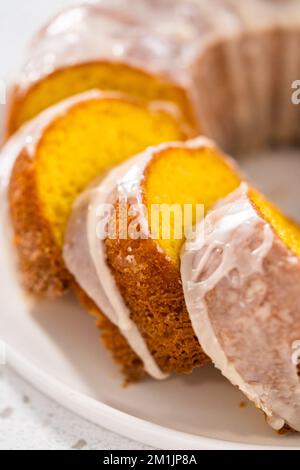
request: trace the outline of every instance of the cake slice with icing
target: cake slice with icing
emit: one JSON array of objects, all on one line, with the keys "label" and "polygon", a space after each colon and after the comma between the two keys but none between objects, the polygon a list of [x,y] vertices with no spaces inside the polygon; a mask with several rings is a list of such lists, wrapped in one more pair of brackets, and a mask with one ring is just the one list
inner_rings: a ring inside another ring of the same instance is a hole
[{"label": "cake slice with icing", "polygon": [[73,95],[93,90],[120,92],[148,103],[152,101],[167,101],[172,105],[179,108],[187,126],[193,128],[196,124],[195,116],[183,85],[170,77],[167,71],[171,69],[171,59],[176,61],[176,52],[180,55],[174,35],[165,33],[163,28],[154,32],[147,20],[151,14],[157,19],[157,13],[152,2],[134,0],[135,5],[129,10],[126,2],[120,2],[117,9],[111,2],[86,3],[67,8],[47,23],[33,38],[24,64],[11,88],[6,134],[11,135],[23,124],[47,108]]},{"label": "cake slice with icing", "polygon": [[158,106],[154,103],[148,105],[119,94],[107,94],[96,91],[92,91],[69,99],[46,111],[22,129],[7,144],[2,151],[1,157],[6,159],[12,168],[8,191],[10,210],[12,220],[15,246],[19,256],[20,266],[25,287],[32,293],[54,297],[61,294],[69,287],[70,275],[66,269],[61,255],[65,228],[74,200],[94,178],[99,177],[116,165],[152,144],[156,144],[171,139],[184,139],[186,135],[177,116],[165,109],[162,103]]},{"label": "cake slice with icing", "polygon": [[[118,348],[109,343],[114,355],[129,374],[129,379],[135,378],[135,370],[144,370],[156,378],[163,378],[171,373],[187,373],[208,361],[193,331],[186,308],[182,289],[179,266],[180,251],[185,235],[195,222],[204,215],[202,210],[197,213],[196,206],[207,211],[219,200],[240,185],[240,177],[235,164],[207,139],[201,137],[184,143],[170,143],[151,148],[111,172],[97,187],[80,197],[74,207],[65,238],[64,257],[66,265],[83,291],[94,301],[93,313],[96,305],[116,326],[136,354],[136,360],[133,368],[131,357],[129,365],[126,357],[118,356]],[[169,236],[164,237],[161,223],[150,217],[152,207],[178,208],[184,214],[185,205],[192,209],[186,219],[180,219],[178,233],[174,229],[174,218],[167,218],[165,228]],[[117,227],[112,237],[108,235],[98,239],[97,225],[102,221],[98,211],[108,201],[112,206],[106,215],[108,226]]]},{"label": "cake slice with icing", "polygon": [[195,333],[204,350],[220,371],[266,414],[267,420],[277,431],[287,426],[300,431],[300,271],[300,227],[285,216],[259,193],[243,184],[240,188],[215,207],[198,226],[194,240],[186,243],[181,255],[181,272],[186,304]]}]

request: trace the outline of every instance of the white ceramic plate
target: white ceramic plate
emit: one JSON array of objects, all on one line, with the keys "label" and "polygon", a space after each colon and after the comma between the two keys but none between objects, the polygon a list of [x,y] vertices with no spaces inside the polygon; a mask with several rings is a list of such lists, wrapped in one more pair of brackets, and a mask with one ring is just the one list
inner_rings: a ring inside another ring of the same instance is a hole
[{"label": "white ceramic plate", "polygon": [[[266,424],[262,415],[249,402],[241,409],[241,402],[246,403],[245,398],[210,366],[185,377],[173,377],[164,382],[149,381],[123,389],[121,376],[99,341],[99,334],[92,319],[83,312],[71,296],[55,302],[34,303],[24,295],[19,285],[11,242],[7,214],[5,187],[1,186],[0,208],[0,338],[6,345],[8,363],[37,387],[58,402],[87,419],[125,436],[158,448],[171,449],[239,449],[267,447],[286,448],[300,448],[300,435],[277,436]],[[27,17],[32,17],[32,26],[15,17],[16,8],[21,7],[19,1],[13,0],[5,4],[6,24],[17,21],[15,42],[5,41],[8,62],[18,50],[21,39],[28,35],[42,19],[42,12],[46,18],[55,7],[71,2],[59,0],[44,1],[32,0],[21,5],[23,9],[27,8]],[[278,164],[280,178],[276,182],[272,176],[267,190],[276,198],[283,199],[286,206],[287,188],[291,189],[290,179],[286,175],[286,159],[282,170],[282,159]],[[300,158],[293,157],[291,161],[293,168],[290,175],[296,177],[300,169]],[[2,182],[6,171],[6,161],[0,160],[0,178]],[[259,158],[260,163],[268,166],[268,160]],[[300,200],[295,192],[290,200]],[[253,158],[250,162],[250,169],[253,174]],[[267,173],[263,166],[260,175]],[[28,15],[30,7],[34,15]]]}]

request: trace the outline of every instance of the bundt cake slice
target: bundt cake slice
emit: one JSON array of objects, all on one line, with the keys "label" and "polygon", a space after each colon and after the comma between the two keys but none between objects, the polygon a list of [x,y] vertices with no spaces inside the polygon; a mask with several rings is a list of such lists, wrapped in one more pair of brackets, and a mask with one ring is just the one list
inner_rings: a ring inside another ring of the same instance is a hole
[{"label": "bundt cake slice", "polygon": [[300,432],[300,227],[284,215],[260,194],[244,184],[222,202],[199,224],[198,233],[204,235],[187,242],[181,256],[181,270],[187,308],[197,337],[204,350],[226,377],[235,385],[266,414],[268,423],[278,431],[288,427]]},{"label": "bundt cake slice", "polygon": [[12,160],[16,159],[12,171],[9,188],[9,201],[14,233],[14,239],[26,288],[34,294],[44,294],[52,297],[60,294],[68,288],[70,276],[64,265],[61,254],[66,223],[75,197],[96,177],[103,175],[107,170],[150,145],[173,139],[183,139],[185,135],[176,116],[154,104],[148,106],[120,95],[105,94],[95,91],[74,97],[47,111],[20,131],[4,149],[2,153]]},{"label": "bundt cake slice", "polygon": [[[65,240],[64,257],[67,267],[83,290],[118,328],[141,361],[135,363],[140,370],[142,366],[152,377],[163,378],[172,372],[187,373],[206,362],[206,358],[193,331],[186,308],[181,284],[179,258],[181,247],[186,235],[196,221],[203,216],[203,205],[206,212],[219,200],[239,186],[240,177],[232,161],[218,150],[211,141],[201,137],[186,143],[171,143],[151,148],[114,170],[95,188],[81,196],[75,205],[68,227]],[[115,355],[124,368],[128,369],[125,357],[118,356],[118,347],[110,345]],[[159,218],[150,216],[152,207],[156,211],[157,206],[161,210]],[[176,209],[183,216],[175,226]],[[162,222],[166,209],[171,211]]]},{"label": "bundt cake slice", "polygon": [[76,94],[95,89],[106,91],[115,91],[124,93],[148,103],[154,100],[159,101],[168,101],[170,105],[180,109],[187,128],[196,127],[196,121],[186,95],[182,88],[169,80],[125,63],[120,63],[101,60],[94,62],[81,64],[59,69],[37,83],[25,92],[16,86],[12,92],[6,133],[7,137],[17,130],[22,124],[38,115],[42,111],[64,99]]},{"label": "bundt cake slice", "polygon": [[[150,26],[147,22],[147,13],[153,12],[153,2],[144,2],[145,16],[139,17],[137,10],[138,5],[129,10],[126,4],[120,4],[116,11],[110,1],[107,5],[100,4],[85,4],[65,9],[35,35],[26,61],[11,91],[9,102],[9,111],[6,134],[10,135],[25,122],[33,118],[47,108],[73,95],[94,89],[105,91],[117,91],[143,100],[148,103],[154,100],[165,100],[180,108],[188,126],[195,126],[195,118],[185,89],[179,82],[171,79],[163,70],[171,69],[170,56],[176,45],[161,28],[161,32],[148,31]],[[144,47],[144,42],[149,34],[149,47]]]}]

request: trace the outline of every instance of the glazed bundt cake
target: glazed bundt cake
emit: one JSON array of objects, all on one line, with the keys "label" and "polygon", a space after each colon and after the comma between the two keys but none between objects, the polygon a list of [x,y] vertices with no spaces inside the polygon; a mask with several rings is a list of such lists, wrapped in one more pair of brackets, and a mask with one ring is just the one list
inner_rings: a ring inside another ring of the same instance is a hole
[{"label": "glazed bundt cake", "polygon": [[53,20],[35,38],[29,57],[12,91],[7,133],[11,133],[23,123],[50,105],[73,94],[93,88],[121,91],[149,101],[163,99],[176,104],[181,110],[189,126],[194,120],[194,113],[203,133],[214,140],[229,153],[247,151],[268,141],[282,143],[299,142],[300,107],[291,103],[291,85],[300,75],[299,47],[300,37],[300,8],[297,0],[253,0],[249,2],[236,0],[131,0],[130,10],[125,0],[101,0],[96,4],[78,6],[67,10]]},{"label": "glazed bundt cake", "polygon": [[[186,309],[180,278],[179,257],[184,235],[203,214],[202,209],[209,210],[213,204],[239,186],[241,179],[232,161],[221,153],[213,143],[203,137],[183,143],[164,144],[150,149],[112,171],[96,188],[81,196],[75,206],[65,237],[64,257],[66,265],[82,289],[121,331],[142,362],[146,371],[155,378],[162,378],[173,372],[187,373],[208,361],[195,337]],[[164,207],[179,210],[179,226],[175,227],[175,212],[162,221]],[[104,220],[108,225],[108,235],[100,236],[99,232]],[[151,207],[162,209],[156,218],[150,217]],[[127,370],[126,357],[119,357],[121,363]],[[113,204],[109,211],[106,206],[107,201]],[[98,212],[104,207],[104,215]],[[143,212],[148,209],[148,218]]]},{"label": "glazed bundt cake", "polygon": [[144,105],[120,95],[105,94],[95,91],[72,98],[47,111],[20,131],[4,149],[3,154],[11,153],[11,159],[16,159],[12,172],[9,189],[9,200],[14,232],[15,245],[18,252],[26,288],[33,293],[57,296],[68,288],[70,276],[64,265],[61,255],[65,227],[75,198],[94,178],[102,175],[110,168],[150,145],[172,139],[183,139],[185,135],[176,117],[163,109],[159,110],[156,105]]},{"label": "glazed bundt cake", "polygon": [[300,227],[285,216],[256,191],[244,184],[215,208],[198,227],[198,235],[185,245],[181,258],[181,272],[186,303],[193,328],[204,350],[223,374],[265,413],[268,421],[277,431],[287,425],[300,432],[300,260]]},{"label": "glazed bundt cake", "polygon": [[[3,149],[12,170],[8,193],[15,243],[26,288],[32,293],[54,297],[63,294],[71,284],[81,303],[96,319],[106,345],[130,382],[146,374],[161,380],[172,373],[188,373],[210,360],[265,413],[270,424],[278,431],[289,427],[300,431],[299,377],[300,373],[300,228],[245,181],[235,163],[219,149],[234,155],[267,144],[300,143],[300,109],[291,100],[293,83],[300,78],[300,9],[298,0],[251,0],[131,0],[129,12],[126,0],[99,0],[98,4],[86,4],[66,10],[49,23],[36,37],[28,60],[12,89],[6,119],[6,135],[15,134]],[[203,137],[186,141],[196,129],[216,142]]]}]

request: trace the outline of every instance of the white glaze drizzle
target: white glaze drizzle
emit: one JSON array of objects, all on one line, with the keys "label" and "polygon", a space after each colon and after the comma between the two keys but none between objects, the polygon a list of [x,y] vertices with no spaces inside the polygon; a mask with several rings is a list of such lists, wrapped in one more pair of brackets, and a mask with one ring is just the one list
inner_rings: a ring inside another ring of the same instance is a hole
[{"label": "white glaze drizzle", "polygon": [[148,161],[143,155],[136,158],[132,161],[127,162],[123,165],[110,173],[103,181],[97,189],[92,192],[90,203],[88,208],[87,225],[87,235],[91,257],[97,273],[99,282],[102,287],[106,297],[110,301],[112,315],[110,315],[110,319],[117,325],[120,331],[127,340],[129,344],[136,353],[142,360],[146,371],[153,377],[157,379],[163,379],[167,377],[158,367],[135,323],[130,318],[130,311],[126,306],[116,285],[114,278],[106,261],[106,253],[104,241],[97,238],[97,212],[100,206],[108,201],[120,178],[131,168],[138,174],[142,174],[144,167]]},{"label": "white glaze drizzle", "polygon": [[[206,295],[217,286],[220,281],[231,273],[235,269],[239,270],[237,282],[242,285],[247,277],[254,273],[262,271],[264,258],[272,247],[273,235],[271,228],[267,225],[264,231],[264,238],[262,244],[253,252],[248,249],[245,253],[245,237],[249,236],[249,232],[257,229],[257,218],[246,197],[248,186],[243,182],[241,187],[227,198],[226,202],[208,214],[204,221],[199,224],[195,241],[187,242],[183,249],[181,259],[181,273],[186,303],[193,328],[201,345],[206,353],[225,376],[270,416],[273,415],[264,406],[260,399],[259,394],[255,393],[243,380],[231,363],[227,359],[217,340],[208,316],[206,301]],[[221,261],[217,269],[212,272],[207,279],[201,281],[197,280],[201,277],[212,253],[215,249],[222,250]],[[231,241],[234,236],[238,236],[240,240],[239,250],[236,245],[232,246]],[[238,204],[231,204],[231,200],[239,199],[236,194],[243,196]],[[199,260],[195,266],[195,253],[200,253]]]}]

